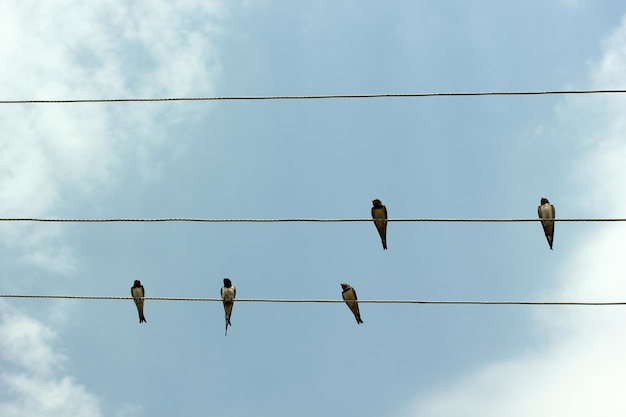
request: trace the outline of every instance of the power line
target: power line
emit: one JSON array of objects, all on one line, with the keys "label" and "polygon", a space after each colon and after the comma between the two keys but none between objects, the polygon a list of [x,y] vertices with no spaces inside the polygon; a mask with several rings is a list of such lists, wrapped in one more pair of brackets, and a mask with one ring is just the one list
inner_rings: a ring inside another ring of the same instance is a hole
[{"label": "power line", "polygon": [[368,94],[332,94],[310,95],[278,95],[256,96],[186,97],[140,98],[83,99],[62,99],[46,100],[40,99],[18,100],[0,100],[0,104],[50,104],[97,103],[144,102],[204,101],[239,101],[252,100],[256,101],[265,100],[300,100],[323,99],[354,99],[377,98],[408,98],[431,97],[459,97],[482,96],[519,96],[542,95],[600,94],[619,93],[626,93],[625,89],[598,89],[594,90],[556,90],[534,91],[502,91],[480,92],[434,92],[412,93],[390,93]]},{"label": "power line", "polygon": [[[399,304],[429,304],[462,305],[542,305],[565,306],[609,306],[626,305],[626,302],[586,302],[564,301],[478,301],[454,300],[357,300],[356,303]],[[42,295],[10,294],[0,294],[0,298],[22,298],[45,299],[75,299],[98,300],[133,300],[133,297],[127,296],[92,296],[70,295]],[[279,299],[257,298],[243,298],[234,300],[237,302],[284,303],[345,303],[345,300],[329,299]],[[179,297],[144,297],[144,300],[167,301],[189,301],[212,302],[222,302],[222,298],[201,298]]]},{"label": "power line", "polygon": [[[219,223],[235,223],[239,222],[248,223],[269,223],[292,222],[312,222],[327,223],[350,222],[372,222],[373,218],[271,218],[261,219],[241,218],[237,219],[201,218],[187,218],[183,217],[167,218],[91,218],[75,219],[25,217],[21,218],[0,218],[0,222],[64,222],[93,223],[124,222],[196,222]],[[538,222],[542,220],[538,218],[397,218],[395,219],[387,219],[386,222],[454,222],[487,223],[526,222]],[[626,218],[556,218],[551,220],[558,222],[625,222]]]}]

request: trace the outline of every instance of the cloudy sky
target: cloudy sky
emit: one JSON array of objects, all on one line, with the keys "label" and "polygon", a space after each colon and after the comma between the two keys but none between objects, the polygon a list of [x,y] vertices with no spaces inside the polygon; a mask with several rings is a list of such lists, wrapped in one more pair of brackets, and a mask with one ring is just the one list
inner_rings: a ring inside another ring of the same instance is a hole
[{"label": "cloudy sky", "polygon": [[[372,198],[382,199],[392,218],[419,217],[531,218],[542,196],[551,200],[559,217],[625,217],[626,145],[625,96],[616,95],[390,98],[338,100],[51,104],[0,104],[0,217],[122,218],[361,218],[369,216]],[[216,302],[145,301],[146,324],[140,324],[131,300],[73,300],[1,298],[0,303],[0,416],[157,416],[326,417],[351,415],[400,417],[623,416],[626,412],[625,313],[621,307],[580,307],[362,304],[360,326],[344,304],[238,303],[226,338],[222,305]],[[557,0],[553,2],[421,1],[364,2],[350,1],[168,1],[104,2],[5,0],[0,3],[0,100],[496,91],[626,88],[626,5],[617,1]],[[371,223],[50,223],[0,222],[0,293],[128,296],[133,280],[140,278],[149,297],[218,297],[223,277],[231,277],[240,298],[341,298],[341,281],[352,284],[362,299],[600,301],[624,301],[626,228],[620,223],[558,223],[552,252],[538,223],[389,223],[387,252]]]}]

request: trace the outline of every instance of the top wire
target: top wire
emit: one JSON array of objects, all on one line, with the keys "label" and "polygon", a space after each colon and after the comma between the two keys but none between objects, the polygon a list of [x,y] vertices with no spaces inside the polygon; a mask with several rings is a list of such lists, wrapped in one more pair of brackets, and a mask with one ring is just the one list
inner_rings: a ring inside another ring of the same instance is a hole
[{"label": "top wire", "polygon": [[534,91],[502,91],[480,92],[439,92],[405,93],[358,94],[333,94],[311,95],[278,95],[256,96],[233,96],[211,97],[176,97],[154,98],[121,98],[99,99],[62,99],[46,100],[40,99],[18,100],[0,100],[0,104],[48,104],[71,103],[104,103],[127,102],[161,102],[184,101],[214,101],[273,100],[304,100],[327,99],[354,99],[377,98],[406,98],[429,97],[457,97],[480,96],[519,96],[544,95],[600,94],[626,93],[625,89],[596,89],[594,90],[556,90]]}]

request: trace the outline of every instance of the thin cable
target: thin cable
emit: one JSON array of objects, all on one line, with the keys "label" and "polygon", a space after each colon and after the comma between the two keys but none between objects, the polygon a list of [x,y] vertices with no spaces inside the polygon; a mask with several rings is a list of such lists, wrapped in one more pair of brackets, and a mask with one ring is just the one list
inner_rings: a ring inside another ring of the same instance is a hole
[{"label": "thin cable", "polygon": [[[626,302],[584,302],[562,301],[465,301],[461,300],[457,301],[427,300],[357,300],[358,303],[397,304],[426,304],[481,305],[546,305],[593,306],[607,306],[626,305]],[[90,296],[68,295],[30,295],[8,294],[0,294],[0,298],[72,299],[105,300],[132,300],[134,297],[126,296]],[[256,298],[243,298],[234,300],[238,302],[285,303],[345,303],[345,300],[329,299],[278,299]],[[191,301],[214,302],[221,302],[222,298],[200,298],[178,297],[144,297],[144,300],[169,301]]]},{"label": "thin cable", "polygon": [[[124,222],[196,222],[219,223],[233,223],[237,222],[252,223],[306,222],[319,222],[326,223],[349,222],[372,222],[373,218],[337,218],[333,219],[311,218],[287,218],[265,219],[222,219],[200,218],[136,218],[107,218],[97,219],[93,218],[77,219],[43,218],[28,217],[26,218],[0,218],[0,221],[10,222],[68,222],[91,223]],[[387,219],[387,222],[470,222],[474,223],[483,222],[501,223],[510,222],[537,222],[542,220],[538,218],[398,218],[396,219]],[[557,218],[552,220],[558,222],[625,222],[626,218]]]},{"label": "thin cable", "polygon": [[219,101],[266,100],[299,100],[322,99],[353,99],[376,98],[445,97],[490,96],[518,96],[541,95],[599,94],[618,93],[626,93],[625,89],[598,89],[596,90],[557,90],[535,91],[511,91],[471,92],[392,93],[370,94],[334,94],[312,95],[279,95],[257,96],[233,96],[211,97],[186,97],[152,98],[123,98],[101,99],[67,99],[45,100],[41,99],[19,100],[0,100],[0,104],[47,104],[70,103],[109,103],[132,102],[162,102],[185,101]]}]

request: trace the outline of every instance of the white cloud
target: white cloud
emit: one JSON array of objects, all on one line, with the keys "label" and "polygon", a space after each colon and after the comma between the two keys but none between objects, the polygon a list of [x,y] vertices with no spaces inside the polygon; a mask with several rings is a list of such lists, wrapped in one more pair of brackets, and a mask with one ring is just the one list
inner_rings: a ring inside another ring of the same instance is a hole
[{"label": "white cloud", "polygon": [[72,378],[66,377],[58,379],[35,377],[22,374],[0,374],[0,381],[5,388],[5,392],[12,394],[16,400],[8,403],[0,403],[0,414],[5,417],[20,416],[35,416],[56,417],[75,416],[96,417],[101,415],[97,398],[86,391],[84,387],[76,383]]},{"label": "white cloud", "polygon": [[[626,361],[623,353],[626,349],[626,313],[622,307],[557,307],[536,309],[536,324],[548,342],[545,347],[525,352],[516,358],[489,364],[447,387],[421,395],[401,413],[418,417],[493,416],[537,416],[570,417],[595,415],[622,416],[626,413],[626,379]],[[568,99],[559,109],[568,121],[578,118],[585,122],[579,135],[587,138],[580,155],[585,155],[575,168],[575,177],[580,179],[581,204],[601,216],[623,215],[626,210],[626,195],[622,187],[626,180],[626,125],[623,114],[626,107],[626,99],[622,94]],[[626,245],[626,230],[622,224],[601,224],[582,240],[576,250],[559,271],[559,287],[545,298],[560,300],[591,301],[620,301],[626,293],[626,281],[623,277],[626,266],[623,250]],[[622,24],[605,42],[604,58],[592,68],[592,88],[622,88],[626,82],[626,19]]]},{"label": "white cloud", "polygon": [[[3,99],[41,99],[193,96],[211,95],[220,69],[215,50],[215,40],[219,33],[216,22],[223,12],[216,1],[142,2],[114,3],[103,1],[77,2],[70,0],[47,2],[7,0],[0,3],[0,87]],[[156,175],[147,155],[164,145],[164,128],[176,122],[185,106],[182,102],[175,106],[161,103],[155,105],[117,104],[3,105],[0,121],[2,132],[0,136],[0,217],[59,216],[69,212],[76,198],[84,199],[104,187],[110,186],[128,173]],[[0,243],[28,253],[17,258],[59,273],[69,273],[77,267],[70,248],[62,249],[58,231],[48,225],[0,224]]]},{"label": "white cloud", "polygon": [[[410,415],[423,417],[490,416],[586,416],[590,415],[621,416],[626,412],[626,399],[623,395],[626,385],[623,375],[626,370],[626,364],[623,353],[626,348],[626,336],[623,331],[626,315],[621,306],[611,307],[569,307],[541,308],[536,311],[536,324],[549,342],[546,348],[528,351],[516,358],[488,365],[439,392],[425,394],[410,406]],[[589,239],[588,243],[580,247],[572,262],[562,272],[562,287],[548,298],[562,300],[593,301],[620,301],[620,294],[626,293],[626,285],[620,273],[626,266],[620,251],[626,244],[624,230],[607,227]]]},{"label": "white cloud", "polygon": [[44,416],[100,416],[98,400],[94,395],[87,392],[85,388],[67,376],[57,376],[62,370],[66,357],[55,350],[56,333],[50,328],[3,303],[0,307],[0,357],[3,364],[0,379],[4,400],[0,400],[0,415],[7,417],[31,415]]},{"label": "white cloud", "polygon": [[1,316],[0,327],[0,350],[3,356],[8,360],[25,368],[32,372],[40,374],[46,374],[50,372],[52,367],[59,365],[65,358],[61,355],[55,354],[49,346],[49,342],[55,339],[56,335],[49,329],[39,322],[21,314],[14,312],[6,312]]}]

